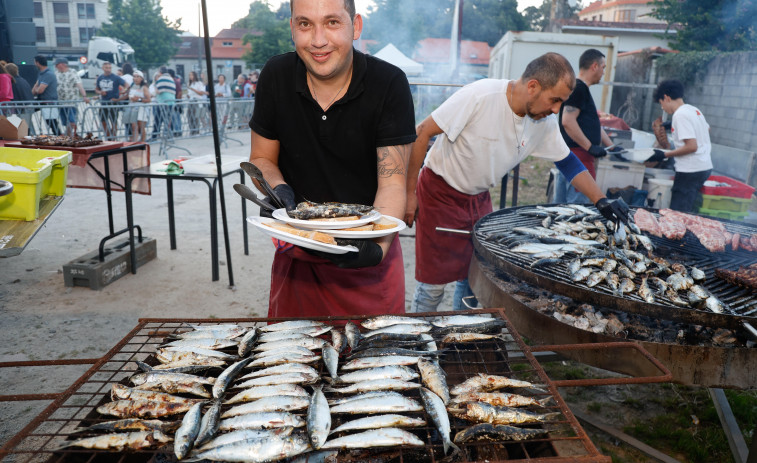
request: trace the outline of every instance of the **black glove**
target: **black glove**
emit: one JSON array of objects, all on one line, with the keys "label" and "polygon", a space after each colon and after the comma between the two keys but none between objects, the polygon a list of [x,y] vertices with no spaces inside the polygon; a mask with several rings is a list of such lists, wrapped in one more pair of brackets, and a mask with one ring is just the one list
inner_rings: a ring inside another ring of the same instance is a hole
[{"label": "black glove", "polygon": [[620,198],[613,200],[609,200],[606,198],[601,198],[595,205],[599,212],[608,220],[616,223],[619,221],[627,225],[629,218],[629,209],[626,203]]},{"label": "black glove", "polygon": [[669,121],[662,122],[661,127],[662,127],[666,130],[671,130],[672,125],[672,121],[671,120],[667,120]]},{"label": "black glove", "polygon": [[665,154],[662,150],[656,149],[654,149],[654,154],[645,161],[646,162],[661,162],[665,160],[666,158]]},{"label": "black glove", "polygon": [[587,150],[589,154],[596,158],[600,158],[605,156],[607,155],[607,151],[602,147],[598,145],[591,145],[591,147]]},{"label": "black glove", "polygon": [[297,205],[295,201],[295,194],[292,188],[288,184],[284,183],[273,188],[273,190],[285,206],[286,211],[290,211],[296,208]]},{"label": "black glove", "polygon": [[272,206],[272,210],[265,209],[262,207],[260,207],[260,216],[263,217],[268,218],[272,218],[272,212],[277,209],[276,205],[273,204],[273,202],[270,197],[267,196],[262,199],[263,203],[264,202]]},{"label": "black glove", "polygon": [[358,252],[350,252],[343,254],[338,254],[326,253],[321,251],[307,250],[308,253],[327,259],[341,268],[347,268],[351,269],[375,266],[382,262],[383,254],[382,248],[378,244],[371,240],[365,239],[338,239],[339,245],[351,245],[358,248]]}]

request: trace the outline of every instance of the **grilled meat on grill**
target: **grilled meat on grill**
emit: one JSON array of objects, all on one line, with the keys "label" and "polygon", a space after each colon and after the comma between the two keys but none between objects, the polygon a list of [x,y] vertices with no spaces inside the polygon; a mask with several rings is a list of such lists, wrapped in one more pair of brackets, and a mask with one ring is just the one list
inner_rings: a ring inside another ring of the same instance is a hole
[{"label": "grilled meat on grill", "polygon": [[458,444],[463,444],[470,441],[480,440],[497,441],[518,441],[536,438],[544,437],[548,435],[548,431],[543,429],[536,429],[516,427],[507,425],[494,425],[487,423],[483,423],[472,426],[461,431],[455,435],[454,442]]},{"label": "grilled meat on grill", "polygon": [[358,216],[364,215],[374,210],[373,206],[354,204],[337,203],[333,202],[327,203],[317,203],[306,201],[298,204],[296,209],[286,212],[293,219],[305,220]]},{"label": "grilled meat on grill", "polygon": [[715,270],[715,276],[734,284],[750,288],[757,289],[757,264],[753,264],[748,267],[740,266],[738,270],[730,270],[719,268]]}]

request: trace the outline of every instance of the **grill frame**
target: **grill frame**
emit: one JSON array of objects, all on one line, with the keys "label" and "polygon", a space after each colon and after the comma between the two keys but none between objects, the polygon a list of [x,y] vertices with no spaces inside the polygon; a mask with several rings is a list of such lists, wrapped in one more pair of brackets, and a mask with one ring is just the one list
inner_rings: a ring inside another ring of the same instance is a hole
[{"label": "grill frame", "polygon": [[[13,454],[18,462],[37,461],[102,461],[114,461],[114,453],[83,449],[70,449],[55,451],[87,417],[97,413],[93,410],[109,395],[111,384],[121,382],[137,370],[134,360],[147,360],[165,337],[190,323],[206,324],[235,323],[255,325],[288,320],[284,318],[190,319],[164,319],[149,318],[140,319],[136,327],[131,331],[30,423],[0,449],[0,461]],[[553,401],[546,411],[559,411],[562,416],[548,425],[557,427],[558,433],[567,430],[570,435],[506,444],[520,448],[525,458],[506,461],[553,462],[610,462],[609,458],[600,454],[557,391],[558,382],[552,382],[501,309],[484,309],[459,313],[488,313],[505,321],[504,331],[512,338],[506,345],[504,355],[501,346],[497,345],[490,349],[482,349],[480,344],[472,344],[474,355],[481,359],[480,365],[486,371],[496,367],[496,362],[485,360],[497,355],[505,358],[504,362],[515,378],[526,374],[534,375],[544,384]],[[424,428],[426,448],[429,458],[423,461],[437,462],[442,457],[440,440],[431,438],[435,433],[430,423]],[[163,461],[156,456],[170,453],[170,447],[161,450],[133,453],[121,453],[117,461]],[[456,363],[443,362],[448,366],[459,365],[460,373],[444,368],[452,379],[457,375],[471,376],[475,372],[470,370],[475,363],[462,358]],[[634,382],[665,382],[670,380],[670,373],[647,353],[643,354],[659,368],[662,374],[649,378],[640,378]],[[577,448],[582,453],[564,458],[556,454],[555,445]],[[550,448],[556,455],[546,457],[529,454],[535,444]],[[332,322],[370,318],[366,317],[314,317],[311,319]],[[400,448],[399,461],[418,461],[411,452]],[[452,355],[470,355],[471,349],[454,345]],[[456,419],[452,419],[452,436],[463,427]],[[490,444],[468,443],[463,447],[469,451]],[[450,314],[436,312],[416,315],[423,318]],[[526,365],[516,371],[508,366],[516,363]],[[514,353],[520,353],[518,359],[508,360]],[[104,416],[97,421],[108,421]]]},{"label": "grill frame", "polygon": [[[655,303],[648,303],[635,293],[621,297],[615,296],[604,284],[589,288],[585,282],[576,284],[569,279],[566,262],[556,264],[557,270],[553,271],[548,267],[530,269],[529,264],[535,260],[530,255],[514,253],[498,243],[488,241],[484,238],[491,233],[503,232],[512,227],[531,227],[540,226],[541,218],[518,215],[519,210],[535,208],[533,206],[521,206],[494,211],[478,221],[473,230],[473,247],[486,261],[491,263],[499,270],[538,287],[584,302],[637,314],[686,323],[743,331],[743,322],[757,323],[757,298],[750,294],[750,289],[737,286],[714,277],[715,268],[738,269],[739,266],[754,262],[756,255],[745,250],[712,253],[705,249],[689,231],[681,242],[653,236],[649,236],[655,246],[655,255],[676,260],[686,257],[685,264],[697,266],[707,275],[705,288],[738,313],[732,314],[718,314],[694,308],[682,308],[657,295]],[[722,220],[730,232],[757,234],[757,227],[737,222]],[[655,209],[645,208],[659,217]],[[634,281],[637,285],[641,281],[638,276]]]}]

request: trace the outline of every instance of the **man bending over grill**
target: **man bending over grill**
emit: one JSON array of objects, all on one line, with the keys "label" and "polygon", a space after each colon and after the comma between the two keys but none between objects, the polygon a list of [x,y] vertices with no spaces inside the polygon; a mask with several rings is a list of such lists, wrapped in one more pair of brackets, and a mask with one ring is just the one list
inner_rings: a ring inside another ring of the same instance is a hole
[{"label": "man bending over grill", "polygon": [[[406,173],[411,143],[415,140],[413,103],[407,78],[399,68],[353,49],[353,41],[360,37],[363,19],[355,11],[354,0],[293,0],[292,4],[291,29],[296,51],[271,58],[260,73],[251,122],[251,159],[290,210],[304,198],[318,202],[331,201],[372,205],[383,214],[401,218],[405,210]],[[395,234],[374,240],[355,240],[359,251],[338,255],[309,253],[298,247],[282,245],[274,257],[269,308],[269,316],[361,315],[405,312],[404,268],[399,240]]]},{"label": "man bending over grill", "polygon": [[[489,190],[499,184],[500,179],[529,155],[551,160],[576,189],[587,196],[607,220],[627,222],[629,209],[622,200],[610,201],[604,196],[583,164],[569,149],[561,135],[556,115],[573,90],[576,82],[575,74],[569,62],[558,53],[547,53],[530,62],[519,80],[482,79],[459,90],[416,127],[417,139],[413,146],[408,171],[406,221],[409,227],[417,221],[416,242],[416,287],[411,312],[433,311],[440,304],[446,283],[457,282],[452,309],[461,310],[461,298],[473,295],[467,280],[473,246],[469,237],[456,234],[437,232],[436,227],[470,230],[479,219],[493,210]],[[426,155],[426,148],[431,138],[440,135]]]}]

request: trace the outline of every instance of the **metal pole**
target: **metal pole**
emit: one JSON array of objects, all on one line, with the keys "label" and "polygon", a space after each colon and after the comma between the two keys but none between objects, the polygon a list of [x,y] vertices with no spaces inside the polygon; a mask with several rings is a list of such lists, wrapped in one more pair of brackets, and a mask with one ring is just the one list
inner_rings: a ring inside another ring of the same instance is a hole
[{"label": "metal pole", "polygon": [[[221,206],[223,228],[230,287],[234,287],[231,253],[230,246],[223,183],[223,175],[220,150],[220,137],[217,116],[217,112],[215,92],[209,91],[211,118],[216,164],[218,187]],[[202,19],[204,31],[204,41],[206,62],[208,79],[212,91],[213,74],[212,61],[207,14],[206,0],[201,0],[202,15]]]}]

